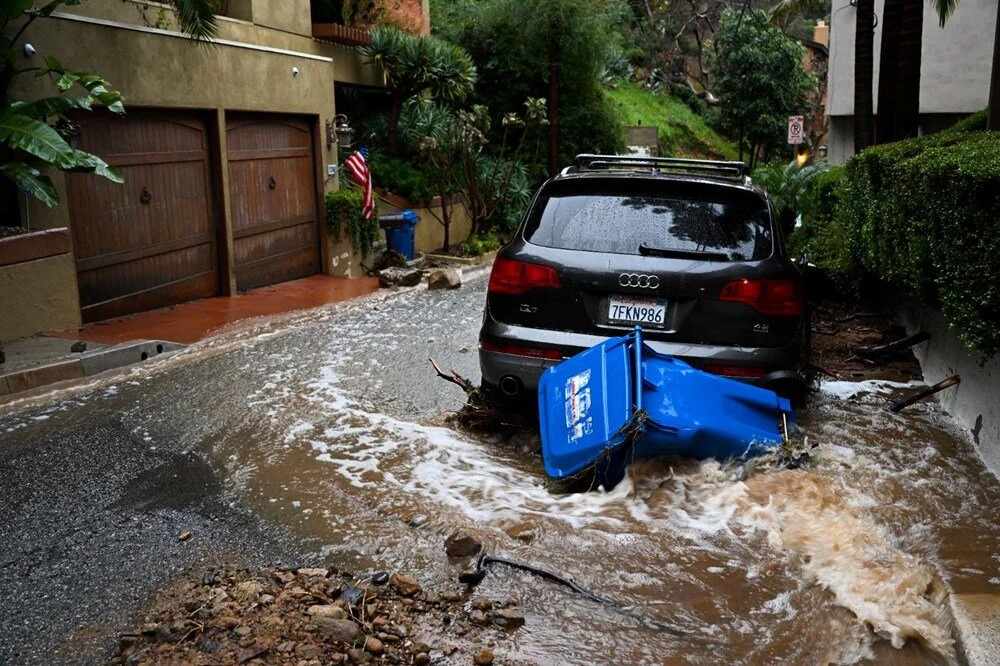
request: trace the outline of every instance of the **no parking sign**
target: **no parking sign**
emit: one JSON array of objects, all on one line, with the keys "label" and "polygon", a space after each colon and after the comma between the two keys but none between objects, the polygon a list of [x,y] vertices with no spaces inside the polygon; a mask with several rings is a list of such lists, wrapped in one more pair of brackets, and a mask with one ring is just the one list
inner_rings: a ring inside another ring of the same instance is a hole
[{"label": "no parking sign", "polygon": [[788,143],[794,145],[803,143],[803,137],[804,117],[800,115],[796,116],[790,116],[788,119]]}]

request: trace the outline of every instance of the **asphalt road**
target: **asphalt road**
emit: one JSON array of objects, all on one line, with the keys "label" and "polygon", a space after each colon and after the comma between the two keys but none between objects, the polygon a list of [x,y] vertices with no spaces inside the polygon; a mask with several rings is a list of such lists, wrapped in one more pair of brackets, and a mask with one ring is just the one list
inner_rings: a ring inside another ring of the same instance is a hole
[{"label": "asphalt road", "polygon": [[[337,307],[240,336],[221,353],[211,352],[217,342],[207,341],[186,363],[168,359],[164,370],[151,365],[145,375],[123,372],[120,381],[105,382],[87,393],[54,396],[51,402],[0,417],[0,629],[0,663],[98,662],[114,648],[117,634],[133,625],[155,589],[179,575],[226,563],[249,566],[302,565],[322,559],[317,544],[286,529],[274,516],[262,517],[243,502],[225,471],[225,462],[213,457],[213,442],[237,431],[251,433],[268,394],[283,390],[269,378],[338,373],[343,390],[383,412],[418,421],[460,405],[458,389],[434,378],[425,360],[430,354],[476,379],[475,340],[485,285],[483,280],[453,292],[418,292]],[[195,535],[183,543],[177,537],[188,530]]]}]

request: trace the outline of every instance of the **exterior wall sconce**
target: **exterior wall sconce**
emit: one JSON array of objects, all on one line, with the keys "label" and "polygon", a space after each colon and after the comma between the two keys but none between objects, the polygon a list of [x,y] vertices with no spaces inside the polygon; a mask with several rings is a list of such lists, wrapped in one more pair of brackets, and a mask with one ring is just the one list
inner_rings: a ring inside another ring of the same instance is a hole
[{"label": "exterior wall sconce", "polygon": [[326,127],[327,133],[326,140],[328,149],[332,148],[335,141],[340,149],[345,150],[349,149],[352,143],[356,131],[350,127],[346,114],[337,114],[333,120],[326,120]]}]

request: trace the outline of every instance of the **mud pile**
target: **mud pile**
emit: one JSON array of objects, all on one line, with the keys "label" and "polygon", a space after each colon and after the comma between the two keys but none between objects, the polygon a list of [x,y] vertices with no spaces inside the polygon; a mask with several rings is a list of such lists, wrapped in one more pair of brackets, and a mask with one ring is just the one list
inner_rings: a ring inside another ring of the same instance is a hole
[{"label": "mud pile", "polygon": [[[182,579],[161,591],[143,622],[135,630],[121,635],[111,663],[116,664],[286,664],[300,665],[378,662],[396,664],[425,664],[466,651],[478,665],[493,662],[492,646],[505,639],[524,624],[524,616],[513,608],[516,598],[497,603],[485,598],[466,599],[459,592],[447,591],[440,594],[424,590],[416,580],[402,574],[380,573],[365,581],[317,567],[292,571],[274,569],[256,573],[239,570],[210,571],[199,579]],[[435,644],[424,643],[417,637],[425,634],[435,636]],[[462,646],[443,642],[450,637]]]}]

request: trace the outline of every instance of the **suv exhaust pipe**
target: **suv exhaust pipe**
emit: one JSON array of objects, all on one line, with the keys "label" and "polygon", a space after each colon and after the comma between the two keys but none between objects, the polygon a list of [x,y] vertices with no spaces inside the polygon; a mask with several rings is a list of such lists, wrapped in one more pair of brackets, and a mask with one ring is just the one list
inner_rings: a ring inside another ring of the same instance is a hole
[{"label": "suv exhaust pipe", "polygon": [[515,398],[522,392],[523,386],[519,379],[511,375],[507,375],[502,377],[499,383],[499,388],[504,395],[509,398]]}]

